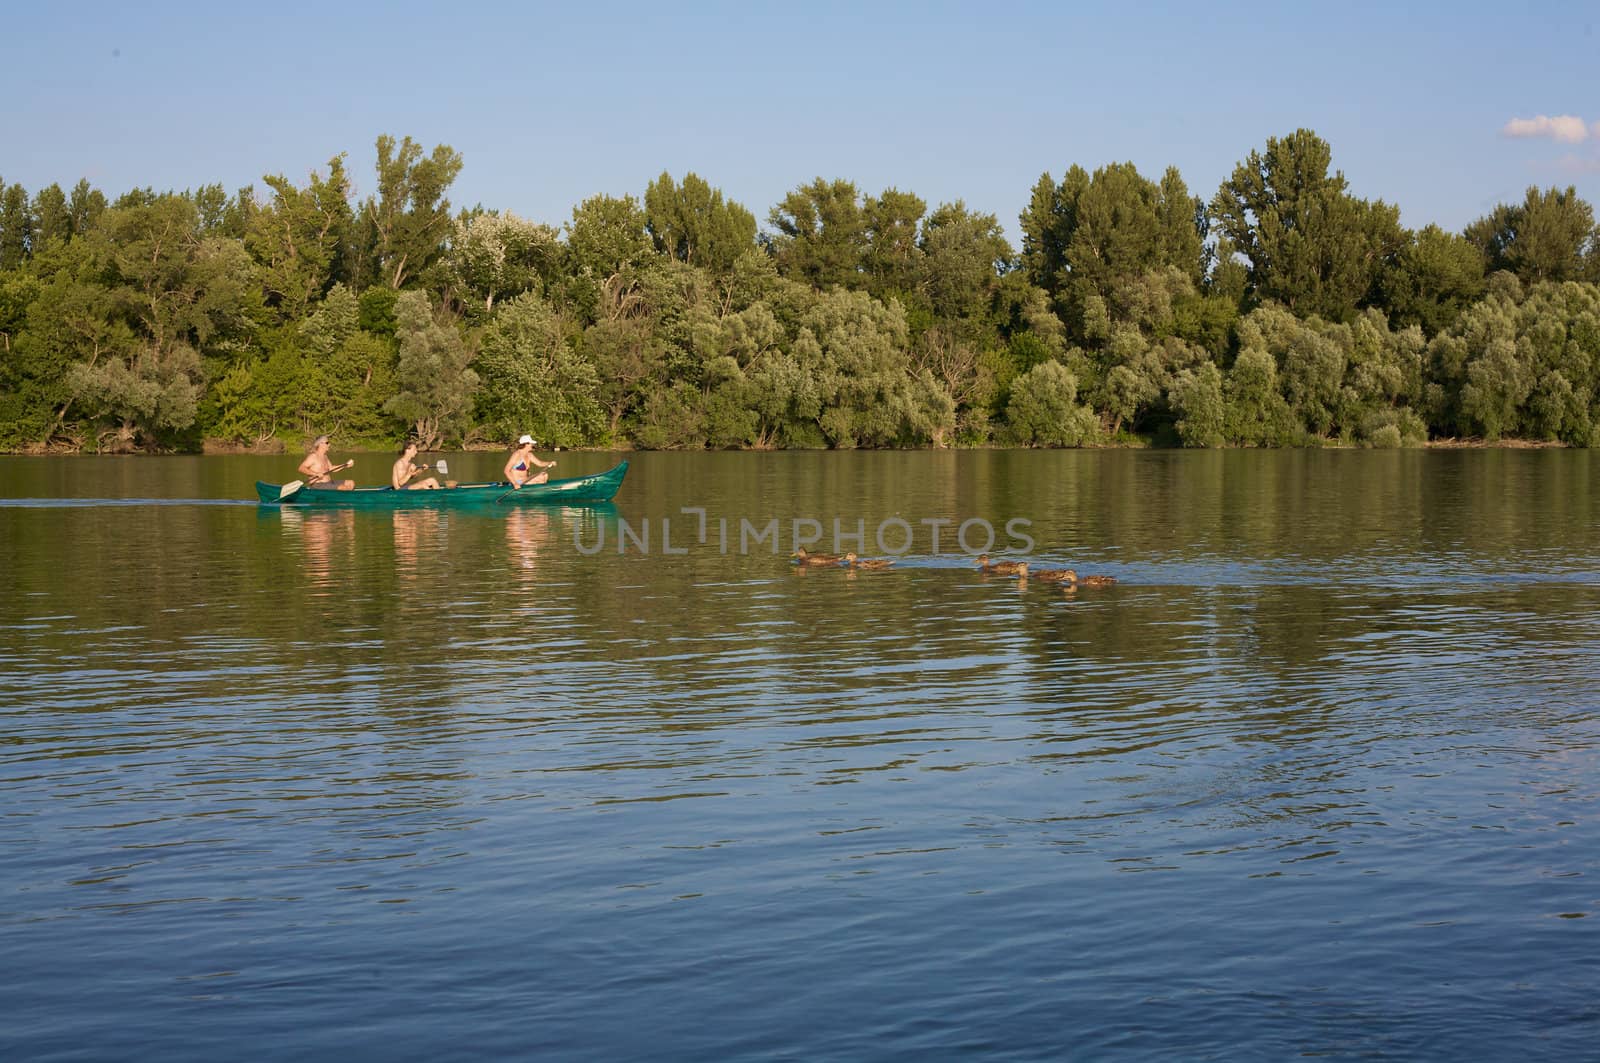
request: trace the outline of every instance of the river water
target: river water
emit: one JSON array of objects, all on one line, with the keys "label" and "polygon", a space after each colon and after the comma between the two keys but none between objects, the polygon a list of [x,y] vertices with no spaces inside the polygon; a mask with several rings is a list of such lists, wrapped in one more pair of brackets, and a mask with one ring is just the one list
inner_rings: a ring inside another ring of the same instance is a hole
[{"label": "river water", "polygon": [[[614,505],[317,513],[256,506],[250,481],[292,478],[294,457],[0,458],[0,1057],[11,1059],[911,1059],[916,1058],[1593,1059],[1600,1022],[1600,463],[1588,451],[967,453],[637,454]],[[992,553],[1117,577],[1117,585],[1077,590],[980,574],[967,552]],[[900,556],[892,570],[797,569],[785,559],[798,537],[829,550]],[[500,455],[450,455],[459,479],[495,477]],[[562,453],[557,474],[598,472],[615,456]],[[361,455],[368,480],[391,458]]]}]

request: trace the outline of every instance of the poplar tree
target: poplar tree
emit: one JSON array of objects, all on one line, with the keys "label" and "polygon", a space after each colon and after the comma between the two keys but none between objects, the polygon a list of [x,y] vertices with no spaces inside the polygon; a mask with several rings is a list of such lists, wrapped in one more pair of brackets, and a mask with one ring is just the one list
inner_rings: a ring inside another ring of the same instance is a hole
[{"label": "poplar tree", "polygon": [[450,203],[446,195],[463,164],[461,156],[447,145],[437,145],[430,156],[423,156],[422,147],[408,136],[397,146],[392,136],[382,135],[376,139],[378,195],[367,200],[363,212],[371,227],[379,282],[397,291],[423,274],[440,256],[451,230]]},{"label": "poplar tree", "polygon": [[741,255],[754,248],[757,229],[755,216],[740,204],[724,199],[723,193],[692,172],[685,175],[680,186],[665,170],[647,189],[644,203],[647,228],[658,252],[668,257],[718,273],[726,273]]},{"label": "poplar tree", "polygon": [[1222,235],[1249,263],[1251,286],[1257,298],[1278,300],[1302,317],[1316,314],[1332,320],[1347,320],[1371,293],[1376,279],[1404,242],[1396,208],[1380,200],[1372,203],[1350,196],[1343,173],[1330,171],[1331,148],[1310,130],[1300,129],[1286,138],[1268,138],[1265,154],[1253,150],[1219,189],[1210,210]]}]

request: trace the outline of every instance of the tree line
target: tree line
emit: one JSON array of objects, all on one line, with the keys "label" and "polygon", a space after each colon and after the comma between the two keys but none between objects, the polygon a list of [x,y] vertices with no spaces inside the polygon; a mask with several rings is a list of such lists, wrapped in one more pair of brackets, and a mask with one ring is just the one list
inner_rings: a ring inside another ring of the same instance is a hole
[{"label": "tree line", "polygon": [[378,445],[413,435],[426,447],[504,442],[525,431],[552,445],[662,448],[1171,445],[1196,446],[1419,445],[1434,437],[1519,438],[1591,446],[1600,423],[1600,237],[1591,206],[1570,189],[1534,189],[1457,232],[1404,229],[1396,206],[1352,196],[1326,142],[1303,128],[1249,153],[1209,200],[1192,194],[1176,167],[1153,179],[1126,163],[1041,175],[1020,218],[1021,248],[1013,248],[995,216],[895,189],[866,194],[850,181],[818,179],[793,189],[764,221],[695,174],[659,176],[640,196],[593,196],[559,227],[480,206],[456,211],[448,195],[464,161],[452,148],[378,137],[375,193],[357,201],[341,154],[299,184],[280,174],[230,194],[217,184],[174,193],[135,188],[112,201],[87,183],[29,191],[0,177],[0,449],[16,452],[295,446],[321,431]]}]

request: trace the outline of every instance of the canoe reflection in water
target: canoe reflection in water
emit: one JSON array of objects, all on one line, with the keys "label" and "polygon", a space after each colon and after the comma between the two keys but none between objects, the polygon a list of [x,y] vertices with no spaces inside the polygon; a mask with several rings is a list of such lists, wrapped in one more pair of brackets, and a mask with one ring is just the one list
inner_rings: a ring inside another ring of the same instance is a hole
[{"label": "canoe reflection in water", "polygon": [[392,514],[394,541],[394,563],[398,579],[413,583],[418,577],[420,566],[427,564],[429,560],[441,556],[440,541],[443,524],[443,514],[437,509],[414,509],[410,510],[395,510]]},{"label": "canoe reflection in water", "polygon": [[550,538],[551,516],[547,511],[523,507],[507,511],[504,520],[509,562],[513,567],[525,570],[533,570],[541,550],[546,546]]},{"label": "canoe reflection in water", "polygon": [[286,509],[282,511],[282,523],[285,531],[298,537],[301,547],[301,566],[306,583],[324,588],[341,581],[339,575],[354,562],[354,546],[353,542],[354,512],[334,510],[306,512]]}]

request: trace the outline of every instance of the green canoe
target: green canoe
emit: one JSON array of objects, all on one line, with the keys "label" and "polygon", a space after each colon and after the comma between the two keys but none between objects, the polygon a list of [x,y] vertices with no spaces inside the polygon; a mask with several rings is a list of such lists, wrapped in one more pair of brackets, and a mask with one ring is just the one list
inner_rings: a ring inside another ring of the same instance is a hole
[{"label": "green canoe", "polygon": [[387,487],[358,488],[346,491],[279,485],[256,481],[256,487],[261,504],[317,508],[330,507],[384,509],[403,507],[449,507],[473,505],[554,503],[567,504],[610,501],[620,488],[629,464],[624,461],[606,471],[593,475],[554,480],[514,490],[505,482],[466,484],[434,490],[397,490]]}]

